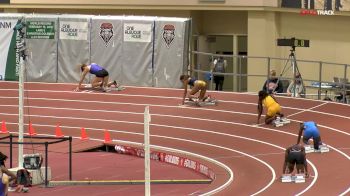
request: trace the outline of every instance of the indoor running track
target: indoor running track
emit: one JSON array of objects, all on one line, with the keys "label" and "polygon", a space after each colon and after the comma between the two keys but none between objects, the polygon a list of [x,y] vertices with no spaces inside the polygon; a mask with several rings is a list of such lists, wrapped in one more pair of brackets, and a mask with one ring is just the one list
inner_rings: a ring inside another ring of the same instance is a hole
[{"label": "indoor running track", "polygon": [[[72,92],[76,85],[70,84],[57,84],[29,83],[25,85],[27,98],[24,102],[30,106],[25,112],[30,114],[30,119],[33,124],[43,127],[51,127],[46,131],[41,129],[40,134],[54,135],[53,128],[58,123],[65,127],[66,134],[79,138],[81,133],[79,127],[85,127],[90,138],[103,140],[103,130],[108,129],[117,144],[123,141],[143,143],[143,113],[146,105],[150,105],[151,121],[150,129],[152,149],[159,150],[162,146],[187,152],[187,156],[208,166],[215,171],[216,178],[210,185],[202,186],[196,194],[213,193],[220,195],[329,195],[346,195],[350,193],[350,177],[349,173],[350,157],[350,105],[329,102],[281,97],[276,97],[282,106],[283,112],[292,122],[285,126],[277,128],[265,125],[255,126],[257,115],[257,96],[252,94],[208,92],[212,96],[219,100],[218,106],[196,107],[189,107],[179,106],[183,92],[181,89],[171,89],[136,87],[128,87],[123,91],[115,91],[107,93],[95,92]],[[307,155],[309,170],[312,176],[304,183],[298,184],[282,183],[278,180],[281,175],[285,148],[296,143],[298,130],[300,121],[316,121],[319,126],[323,142],[329,145],[331,152],[322,154],[316,153]],[[18,84],[10,82],[1,82],[0,115],[7,122],[16,122],[16,115],[10,115],[18,113]]]}]

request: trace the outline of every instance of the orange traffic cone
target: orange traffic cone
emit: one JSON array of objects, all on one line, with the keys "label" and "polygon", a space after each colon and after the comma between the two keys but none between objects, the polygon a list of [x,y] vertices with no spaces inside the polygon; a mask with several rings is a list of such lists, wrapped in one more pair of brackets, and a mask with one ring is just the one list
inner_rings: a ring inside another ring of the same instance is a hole
[{"label": "orange traffic cone", "polygon": [[81,138],[79,139],[84,140],[88,140],[89,139],[85,130],[85,128],[81,128]]},{"label": "orange traffic cone", "polygon": [[108,130],[105,130],[104,133],[104,143],[112,142],[110,134]]},{"label": "orange traffic cone", "polygon": [[1,132],[0,133],[8,133],[8,131],[6,127],[5,121],[2,121],[1,128]]},{"label": "orange traffic cone", "polygon": [[32,125],[32,123],[29,123],[29,135],[32,136],[36,135],[36,133]]},{"label": "orange traffic cone", "polygon": [[63,133],[62,132],[59,124],[57,124],[55,131],[56,138],[57,137],[64,137]]}]

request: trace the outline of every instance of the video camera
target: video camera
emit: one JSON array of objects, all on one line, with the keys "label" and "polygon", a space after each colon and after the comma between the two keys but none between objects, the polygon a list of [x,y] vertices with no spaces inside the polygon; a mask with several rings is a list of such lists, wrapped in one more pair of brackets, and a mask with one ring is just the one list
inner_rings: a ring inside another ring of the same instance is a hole
[{"label": "video camera", "polygon": [[294,38],[286,39],[277,39],[277,46],[289,46],[294,48],[297,47],[309,47],[310,43],[310,40],[298,39],[297,39],[293,37]]}]

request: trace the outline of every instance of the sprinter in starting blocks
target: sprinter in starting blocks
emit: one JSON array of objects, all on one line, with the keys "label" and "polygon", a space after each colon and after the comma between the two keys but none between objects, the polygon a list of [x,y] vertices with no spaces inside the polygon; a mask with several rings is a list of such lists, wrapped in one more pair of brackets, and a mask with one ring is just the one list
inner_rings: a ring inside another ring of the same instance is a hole
[{"label": "sprinter in starting blocks", "polygon": [[[305,182],[305,177],[308,177],[308,169],[307,165],[305,149],[302,145],[298,144],[294,144],[286,149],[285,154],[285,158],[283,166],[283,174],[281,178],[282,182],[291,182],[300,183]],[[293,176],[292,174],[295,166],[297,174]]]},{"label": "sprinter in starting blocks", "polygon": [[[266,124],[272,124],[277,118],[278,117],[282,118],[284,116],[281,111],[281,107],[280,105],[274,97],[274,96],[269,94],[265,91],[259,91],[258,96],[259,97],[258,102],[258,113],[257,124],[261,123],[260,122],[260,120],[264,107],[266,108],[265,123]],[[283,124],[276,121],[277,122],[276,125],[279,126],[283,126]]]},{"label": "sprinter in starting blocks", "polygon": [[[327,145],[323,145],[318,127],[316,123],[312,121],[306,121],[308,122],[300,123],[300,127],[298,137],[297,143],[299,143],[301,139],[302,136],[303,138],[303,142],[305,146],[306,150],[306,152],[310,153],[311,152],[329,152],[329,149]],[[312,138],[313,142],[313,146],[312,148],[309,144],[309,142]]]}]

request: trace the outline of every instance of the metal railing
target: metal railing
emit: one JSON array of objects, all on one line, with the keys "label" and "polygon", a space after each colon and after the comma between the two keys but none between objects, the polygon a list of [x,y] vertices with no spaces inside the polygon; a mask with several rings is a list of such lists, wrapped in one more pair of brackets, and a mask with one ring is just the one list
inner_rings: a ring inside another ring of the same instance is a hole
[{"label": "metal railing", "polygon": [[[292,81],[294,78],[295,65],[290,65],[291,61],[290,55],[288,58],[262,57],[256,56],[230,55],[216,54],[196,51],[192,51],[192,66],[189,68],[191,75],[199,79],[206,80],[209,84],[209,89],[214,90],[214,76],[225,75],[224,91],[244,92],[260,90],[265,81],[269,78],[269,73],[271,69],[275,69],[278,73],[279,80]],[[332,99],[332,100],[346,103],[350,101],[350,85],[349,81],[350,73],[349,71],[350,65],[337,63],[307,60],[299,60],[295,59],[297,70],[301,73],[305,91],[306,90],[305,98],[320,99]],[[213,60],[219,57],[223,57],[227,62],[227,68],[225,73],[213,72]]]}]

